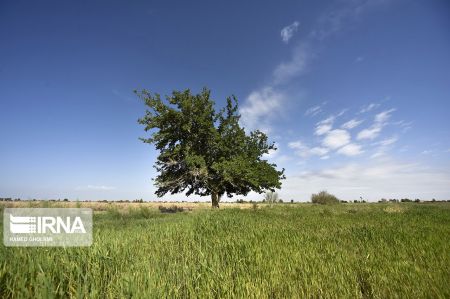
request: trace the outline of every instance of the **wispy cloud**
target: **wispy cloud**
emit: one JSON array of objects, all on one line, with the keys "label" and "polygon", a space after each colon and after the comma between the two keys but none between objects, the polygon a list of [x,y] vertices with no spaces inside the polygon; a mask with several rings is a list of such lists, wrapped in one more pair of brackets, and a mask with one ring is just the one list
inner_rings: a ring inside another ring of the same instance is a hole
[{"label": "wispy cloud", "polygon": [[326,159],[330,158],[329,154],[335,150],[339,154],[347,156],[354,156],[362,154],[364,152],[361,145],[351,142],[351,136],[347,130],[339,129],[333,129],[333,123],[337,116],[332,115],[327,118],[317,123],[314,131],[314,135],[319,136],[323,136],[320,146],[311,147],[300,141],[297,141],[289,143],[289,148],[294,149],[298,155],[304,158],[307,158],[311,156],[318,156],[322,159]]},{"label": "wispy cloud", "polygon": [[[334,128],[334,124],[339,120],[337,119],[350,109],[343,109],[340,113],[331,115],[316,123],[314,129],[314,135],[320,137],[316,144],[308,145],[300,141],[289,144],[289,148],[296,150],[296,154],[304,158],[317,156],[323,159],[328,159],[334,153],[349,157],[357,156],[367,152],[371,154],[370,158],[378,158],[380,157],[387,158],[386,154],[398,140],[398,136],[393,136],[371,144],[361,143],[353,141],[349,131],[363,124],[364,120],[356,117],[342,124],[338,128]],[[373,122],[371,126],[360,131],[356,136],[356,140],[372,140],[379,137],[384,127],[389,124],[393,113],[396,109],[393,108],[385,110],[373,115]],[[320,105],[309,108],[308,113],[317,112]],[[368,110],[374,109],[374,105],[364,107]],[[354,115],[358,116],[359,112]]]},{"label": "wispy cloud", "polygon": [[331,116],[321,121],[316,124],[315,132],[314,134],[318,136],[324,135],[332,129],[333,123],[335,119],[335,116]]},{"label": "wispy cloud", "polygon": [[319,105],[308,108],[305,112],[305,116],[315,116],[323,111],[323,106],[327,104],[327,102],[323,102]]},{"label": "wispy cloud", "polygon": [[300,141],[293,141],[295,142],[291,142],[287,145],[292,149],[295,150],[296,154],[303,158],[307,158],[311,156],[318,156],[322,157],[329,153],[329,149],[322,147],[312,147],[312,148]]},{"label": "wispy cloud", "polygon": [[392,146],[394,144],[398,141],[398,137],[394,136],[380,141],[373,144],[376,146],[377,146],[376,151],[375,153],[371,155],[372,160],[373,159],[378,158],[385,157],[387,152]]},{"label": "wispy cloud", "polygon": [[382,129],[382,126],[377,124],[376,124],[371,127],[363,130],[358,133],[357,138],[358,140],[369,139],[371,140],[377,138],[380,133]]},{"label": "wispy cloud", "polygon": [[388,119],[390,118],[392,113],[396,110],[394,109],[391,109],[384,111],[375,115],[374,122],[372,126],[359,132],[356,139],[360,140],[367,139],[372,140],[379,136],[380,133],[383,128],[386,124]]},{"label": "wispy cloud", "polygon": [[360,154],[364,152],[361,145],[355,143],[351,143],[351,137],[349,133],[346,129],[350,129],[355,127],[363,121],[353,119],[341,126],[342,129],[333,129],[333,124],[338,116],[342,116],[348,109],[344,109],[336,116],[332,115],[325,119],[317,123],[315,129],[314,134],[317,136],[325,136],[322,140],[322,145],[330,151],[337,150],[337,153],[347,156],[355,156]]},{"label": "wispy cloud", "polygon": [[242,125],[250,130],[259,129],[267,132],[272,130],[271,129],[270,121],[274,118],[278,116],[284,97],[282,93],[276,91],[271,87],[266,87],[262,89],[254,91],[248,96],[244,106],[240,110]]},{"label": "wispy cloud", "polygon": [[293,50],[290,61],[280,63],[275,69],[273,73],[274,85],[282,84],[286,83],[296,76],[303,73],[306,70],[307,64],[311,58],[310,46],[305,42],[297,45]]},{"label": "wispy cloud", "polygon": [[377,103],[371,103],[367,105],[362,107],[360,111],[360,113],[365,113],[377,108],[381,105]]},{"label": "wispy cloud", "polygon": [[408,122],[404,120],[399,120],[401,121],[394,122],[391,124],[398,126],[402,128],[402,132],[405,133],[411,129],[412,127],[413,122]]},{"label": "wispy cloud", "polygon": [[349,109],[345,108],[341,110],[337,115],[337,117],[343,116],[348,110]]},{"label": "wispy cloud", "polygon": [[321,106],[313,106],[315,107],[308,108],[305,113],[305,116],[310,116],[308,115],[314,116],[321,112],[322,111]]},{"label": "wispy cloud", "polygon": [[291,24],[283,28],[280,33],[282,40],[284,43],[288,43],[289,41],[297,30],[298,30],[299,23],[300,22],[296,21]]},{"label": "wispy cloud", "polygon": [[336,129],[328,132],[322,142],[323,145],[328,148],[332,149],[336,149],[341,147],[350,143],[351,138],[349,133],[345,130],[340,129]]},{"label": "wispy cloud", "polygon": [[356,144],[354,143],[350,143],[339,149],[337,152],[340,154],[348,156],[356,156],[362,154],[363,152],[361,145]]},{"label": "wispy cloud", "polygon": [[373,7],[377,6],[387,1],[383,0],[353,0],[351,1],[341,1],[342,5],[325,11],[318,19],[316,27],[311,31],[310,36],[315,39],[319,40],[323,40],[328,37],[334,35],[343,30],[348,23],[354,21],[363,13]]},{"label": "wispy cloud", "polygon": [[393,113],[396,109],[392,108],[394,109],[390,109],[377,114],[375,117],[375,122],[380,123],[384,123],[391,117],[392,111]]},{"label": "wispy cloud", "polygon": [[360,125],[363,121],[364,120],[353,119],[345,123],[341,126],[344,129],[352,129]]},{"label": "wispy cloud", "polygon": [[376,144],[384,147],[389,146],[393,144],[398,141],[398,138],[396,137],[390,137],[392,138],[388,138],[381,141],[377,143]]},{"label": "wispy cloud", "polygon": [[282,112],[284,106],[283,104],[286,97],[284,93],[280,91],[279,85],[286,83],[294,77],[303,73],[307,64],[309,57],[307,44],[301,44],[294,48],[291,59],[290,61],[279,64],[273,72],[273,78],[272,82],[250,93],[240,110],[240,114],[242,115],[241,121],[244,126],[250,130],[259,129],[267,132],[272,130],[271,121]]},{"label": "wispy cloud", "polygon": [[[271,129],[272,125],[270,119],[271,114],[283,112],[284,100],[287,98],[283,89],[292,79],[305,73],[312,60],[316,57],[315,47],[325,38],[331,34],[341,30],[344,24],[367,9],[372,1],[360,0],[354,0],[348,2],[336,9],[329,10],[320,17],[310,35],[304,38],[293,48],[290,59],[282,62],[275,67],[272,73],[272,78],[269,83],[255,90],[250,93],[240,111],[247,126],[260,129],[263,127]],[[281,30],[280,34],[282,39],[285,43],[289,42],[299,27],[299,22],[296,21]],[[317,115],[320,111],[320,107],[311,107],[315,109],[309,111],[307,115]],[[269,110],[265,107],[273,107]],[[259,108],[260,104],[264,108]]]}]

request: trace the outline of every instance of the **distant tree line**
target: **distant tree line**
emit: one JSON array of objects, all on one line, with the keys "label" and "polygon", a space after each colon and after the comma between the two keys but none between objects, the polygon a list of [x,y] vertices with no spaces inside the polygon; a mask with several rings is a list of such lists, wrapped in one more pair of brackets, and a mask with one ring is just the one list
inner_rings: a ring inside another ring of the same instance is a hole
[{"label": "distant tree line", "polygon": [[14,199],[9,197],[7,198],[0,198],[0,201],[19,201],[22,199],[18,198],[16,198]]},{"label": "distant tree line", "polygon": [[[348,201],[344,200],[340,200],[335,196],[331,194],[326,191],[322,191],[317,194],[313,194],[311,197],[311,202],[318,204],[325,204],[348,203],[366,203],[366,201],[361,198],[358,200]],[[272,192],[268,191],[262,200],[258,201],[251,200],[247,201],[241,198],[237,200],[236,199],[236,203],[244,204],[245,203],[267,203],[271,204],[276,203],[285,203],[281,198],[279,198],[277,192]],[[383,198],[379,200],[378,199],[378,203],[404,203],[413,202],[417,203],[424,202],[450,202],[450,200],[437,200],[433,198],[431,201],[423,201],[418,198],[413,200],[408,198],[396,199],[387,199]],[[102,202],[106,203],[110,202],[123,203],[142,203],[146,202],[142,199],[128,200],[100,200],[95,202]],[[14,202],[21,201],[22,198],[0,197],[0,202]],[[67,198],[61,199],[45,199],[43,200],[54,202],[70,202],[71,200]],[[185,200],[181,201],[151,201],[161,203],[176,202],[180,203],[181,202],[185,203],[188,201]],[[37,199],[33,198],[24,201],[37,201],[42,199]],[[85,200],[81,202],[93,202],[92,200]],[[290,203],[294,203],[294,199],[290,199]],[[193,201],[190,203],[198,203],[201,201]],[[78,202],[82,201],[76,200]]]}]

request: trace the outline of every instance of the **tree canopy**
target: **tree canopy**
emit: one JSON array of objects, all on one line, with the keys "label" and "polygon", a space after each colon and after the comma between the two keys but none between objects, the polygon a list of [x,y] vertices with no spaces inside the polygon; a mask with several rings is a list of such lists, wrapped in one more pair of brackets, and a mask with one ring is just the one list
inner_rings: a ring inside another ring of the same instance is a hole
[{"label": "tree canopy", "polygon": [[189,89],[182,91],[174,91],[163,100],[159,94],[144,90],[135,92],[145,103],[147,108],[144,116],[138,120],[151,135],[146,138],[140,138],[143,142],[154,144],[159,153],[155,166],[159,174],[155,180],[156,192],[157,196],[161,197],[168,193],[186,192],[187,196],[194,194],[202,196],[211,196],[213,207],[218,207],[221,196],[225,194],[229,197],[235,195],[247,195],[251,190],[259,193],[281,187],[281,179],[285,179],[284,170],[278,171],[275,164],[270,163],[262,156],[272,150],[276,150],[275,143],[269,143],[266,134],[258,130],[246,134],[245,130],[239,123],[238,101],[234,96],[226,98],[226,106],[217,112],[214,107],[215,103],[210,97],[210,90],[205,88],[198,94],[192,94]]}]

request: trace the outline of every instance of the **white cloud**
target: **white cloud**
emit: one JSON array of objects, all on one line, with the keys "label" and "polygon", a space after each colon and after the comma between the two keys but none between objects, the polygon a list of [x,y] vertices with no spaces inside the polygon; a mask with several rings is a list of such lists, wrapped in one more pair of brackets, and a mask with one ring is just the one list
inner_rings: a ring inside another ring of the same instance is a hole
[{"label": "white cloud", "polygon": [[306,116],[310,116],[308,115],[314,116],[321,112],[321,106],[313,106],[315,107],[308,108],[305,113]]},{"label": "white cloud", "polygon": [[360,113],[365,113],[370,111],[374,109],[379,107],[381,105],[377,103],[372,103],[368,104],[369,105],[363,107],[362,109],[361,107]]},{"label": "white cloud", "polygon": [[283,164],[288,162],[292,160],[293,158],[291,156],[287,155],[276,155],[278,156],[274,157],[273,161],[277,164]]},{"label": "white cloud", "polygon": [[396,125],[402,128],[402,132],[405,133],[412,128],[412,126],[413,122],[407,122],[404,120],[399,120],[401,121],[394,122],[391,124]]},{"label": "white cloud", "polygon": [[293,141],[295,142],[291,142],[288,144],[289,148],[296,150],[296,154],[303,158],[307,158],[311,156],[320,156],[318,157],[324,156],[329,153],[329,149],[328,148],[320,147],[315,147],[311,148],[300,141]]},{"label": "white cloud", "polygon": [[315,148],[311,148],[310,152],[312,153],[310,154],[321,156],[326,155],[329,151],[329,149],[322,147],[313,147]]},{"label": "white cloud", "polygon": [[310,156],[310,150],[308,146],[304,144],[300,141],[296,141],[294,142],[290,142],[288,145],[290,148],[295,150],[296,154],[303,158],[306,158]]},{"label": "white cloud", "polygon": [[248,96],[244,105],[240,108],[241,122],[244,127],[250,130],[259,129],[267,132],[271,130],[270,122],[273,118],[277,117],[281,109],[284,98],[284,95],[270,87],[267,87],[257,91],[254,91]]},{"label": "white cloud", "polygon": [[[352,0],[332,11],[328,11],[322,16],[311,34],[293,48],[291,56],[287,61],[282,62],[276,66],[272,73],[272,80],[266,85],[250,93],[240,112],[242,116],[242,122],[247,128],[258,128],[267,132],[272,129],[271,125],[273,118],[270,114],[277,114],[281,112],[283,106],[279,103],[283,101],[284,95],[281,91],[284,85],[290,82],[293,78],[302,74],[306,71],[310,62],[315,56],[314,48],[317,43],[317,39],[321,39],[330,34],[340,30],[343,24],[353,19],[363,11],[368,9],[371,5],[363,0]],[[297,21],[292,24],[282,29],[280,33],[284,42],[288,43],[300,25]],[[316,106],[304,114],[309,115],[315,115],[321,112],[320,108]],[[324,126],[318,132],[324,132],[331,128]],[[344,114],[344,109],[338,116]]]},{"label": "white cloud", "polygon": [[359,140],[365,139],[369,139],[371,140],[375,138],[380,134],[382,127],[379,125],[375,125],[371,127],[363,130],[358,133],[357,138]]},{"label": "white cloud", "polygon": [[336,129],[335,130],[329,131],[324,139],[323,138],[322,144],[327,147],[331,149],[336,149],[345,145],[349,143],[351,138],[350,139],[350,135],[346,130]]},{"label": "white cloud", "polygon": [[379,141],[381,142],[374,143],[375,146],[378,146],[375,153],[371,155],[372,160],[373,159],[376,158],[385,157],[388,150],[393,144],[397,142],[398,138],[394,136],[394,137],[389,138]]},{"label": "white cloud", "polygon": [[305,112],[305,116],[314,116],[322,112],[322,107],[328,103],[325,101],[319,105],[308,108]]},{"label": "white cloud", "polygon": [[393,144],[398,141],[398,138],[396,137],[390,137],[392,138],[388,138],[381,141],[377,143],[377,144],[385,147]]},{"label": "white cloud", "polygon": [[[313,39],[320,39],[334,32],[339,31],[343,22],[352,19],[362,11],[367,9],[370,5],[366,2],[361,2],[357,0],[342,6],[335,11],[327,11],[320,19],[310,36],[299,43],[294,48],[292,52],[291,58],[287,61],[281,63],[273,70],[272,77],[272,82],[261,88],[251,93],[247,98],[255,97],[259,97],[264,104],[265,101],[265,91],[279,89],[281,85],[288,83],[291,79],[305,72],[310,60],[314,58],[315,54],[312,49],[312,45],[316,44],[317,40]],[[261,112],[268,110],[265,108],[259,109],[255,103],[260,102],[255,100],[254,103],[248,103],[241,110],[245,115],[247,126],[260,127],[267,127],[270,131],[270,122],[259,123],[264,117],[270,114],[266,112]],[[281,30],[281,34],[283,41],[288,42],[298,28],[299,24],[297,21]],[[279,111],[280,105],[277,105],[277,111]],[[273,100],[269,99],[268,104]],[[311,112],[312,113],[318,112],[316,110]]]},{"label": "white cloud", "polygon": [[289,41],[292,37],[294,33],[298,30],[299,23],[300,22],[296,21],[295,22],[283,28],[280,33],[283,42],[288,43]]},{"label": "white cloud", "polygon": [[357,144],[351,143],[349,144],[348,144],[338,150],[338,153],[341,154],[348,156],[355,156],[360,154],[363,153],[361,146]]},{"label": "white cloud", "polygon": [[321,124],[323,125],[318,125],[315,130],[315,135],[317,135],[319,136],[324,134],[328,132],[332,129],[332,126],[329,124]]},{"label": "white cloud", "polygon": [[343,109],[338,113],[337,117],[339,117],[345,114],[348,110],[349,109],[345,108]]},{"label": "white cloud", "polygon": [[363,121],[364,120],[362,120],[353,119],[345,123],[341,126],[344,129],[352,129],[360,125]]},{"label": "white cloud", "polygon": [[315,133],[315,135],[320,136],[328,132],[332,129],[333,121],[334,123],[335,117],[333,116],[331,116],[321,121],[316,124]]},{"label": "white cloud", "polygon": [[387,154],[383,151],[378,151],[376,152],[369,157],[373,159],[374,159],[382,157],[383,157]]},{"label": "white cloud", "polygon": [[352,163],[341,167],[324,169],[320,171],[314,173],[310,173],[308,177],[320,177],[334,179],[352,179],[357,175],[359,171],[358,166],[357,164]]},{"label": "white cloud", "polygon": [[294,77],[304,72],[306,68],[308,60],[310,59],[310,51],[308,46],[306,43],[302,43],[294,48],[291,59],[290,61],[280,63],[275,69],[273,73],[274,83],[275,85],[279,84],[283,84],[285,83]]},{"label": "white cloud", "polygon": [[334,122],[335,118],[336,117],[332,115],[328,117],[329,118],[324,119],[316,124],[319,124],[317,125],[326,124],[332,124]]},{"label": "white cloud", "polygon": [[380,113],[375,116],[375,122],[382,123],[384,123],[391,117],[391,113],[395,111],[397,109],[390,109],[385,111],[384,111]]},{"label": "white cloud", "polygon": [[251,130],[255,129],[259,129],[266,132],[270,132],[272,130],[271,121],[281,113],[285,96],[277,86],[280,84],[286,83],[295,76],[301,74],[305,69],[308,57],[308,52],[306,44],[300,44],[294,49],[291,60],[288,62],[279,64],[275,69],[273,73],[273,82],[261,88],[250,93],[240,111],[242,125]]},{"label": "white cloud", "polygon": [[303,148],[304,145],[303,144],[301,141],[295,141],[293,142],[289,142],[288,145],[291,149],[299,149]]},{"label": "white cloud", "polygon": [[384,127],[391,116],[392,112],[393,112],[397,109],[391,109],[384,111],[375,115],[375,117],[374,124],[369,128],[363,130],[358,133],[357,138],[359,140],[367,139],[372,140],[379,136],[380,133],[383,127]]}]

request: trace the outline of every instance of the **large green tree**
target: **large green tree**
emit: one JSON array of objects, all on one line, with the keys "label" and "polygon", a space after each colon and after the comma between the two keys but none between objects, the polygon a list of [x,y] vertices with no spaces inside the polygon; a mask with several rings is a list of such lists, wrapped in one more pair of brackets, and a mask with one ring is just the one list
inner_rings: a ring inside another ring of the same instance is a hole
[{"label": "large green tree", "polygon": [[158,93],[153,94],[146,90],[135,91],[138,96],[144,100],[147,107],[145,115],[137,121],[145,127],[145,131],[151,132],[150,137],[140,139],[146,143],[152,143],[160,153],[155,164],[155,168],[159,173],[155,181],[157,189],[156,194],[160,197],[169,192],[173,194],[186,191],[186,195],[196,194],[202,196],[211,196],[212,202],[212,207],[219,207],[220,198],[225,194],[229,197],[235,195],[247,195],[251,190],[259,193],[281,187],[281,179],[285,179],[284,170],[278,171],[275,164],[270,164],[262,155],[276,149],[274,143],[269,144],[266,134],[258,130],[246,134],[245,129],[239,125],[238,101],[234,96],[227,98],[227,106],[217,112],[214,107],[214,102],[210,97],[210,90],[204,88],[201,93],[195,95],[189,90],[175,91],[163,101]]}]

